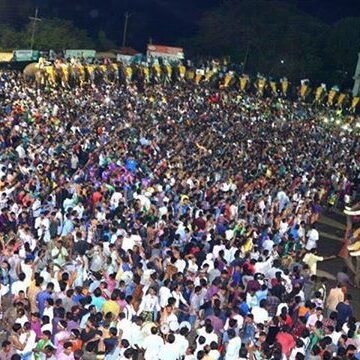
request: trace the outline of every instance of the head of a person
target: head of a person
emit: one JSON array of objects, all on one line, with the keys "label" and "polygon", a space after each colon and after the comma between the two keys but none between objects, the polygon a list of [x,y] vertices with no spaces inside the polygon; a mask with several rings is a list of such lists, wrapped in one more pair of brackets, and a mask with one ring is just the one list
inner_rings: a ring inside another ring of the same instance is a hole
[{"label": "head of a person", "polygon": [[50,358],[54,355],[55,351],[55,348],[53,346],[49,345],[47,345],[44,349],[44,350],[46,357],[46,358]]},{"label": "head of a person", "polygon": [[169,334],[167,337],[167,342],[171,344],[173,344],[175,341],[175,335],[173,334]]},{"label": "head of a person", "polygon": [[22,328],[21,324],[17,323],[15,323],[12,327],[12,331],[16,333],[16,334],[20,334],[22,329]]},{"label": "head of a person", "polygon": [[47,284],[46,291],[51,294],[54,290],[54,284],[51,282],[50,282]]},{"label": "head of a person", "polygon": [[42,339],[46,341],[51,339],[52,334],[51,333],[49,330],[46,330],[42,332]]},{"label": "head of a person", "polygon": [[8,353],[10,352],[11,348],[11,342],[7,340],[6,340],[2,342],[2,348],[3,352]]},{"label": "head of a person", "polygon": [[70,341],[66,341],[63,345],[64,350],[63,351],[65,354],[69,356],[72,352],[72,346],[73,346],[71,342]]},{"label": "head of a person", "polygon": [[228,329],[227,333],[229,338],[230,339],[231,339],[235,338],[236,334],[234,329]]}]

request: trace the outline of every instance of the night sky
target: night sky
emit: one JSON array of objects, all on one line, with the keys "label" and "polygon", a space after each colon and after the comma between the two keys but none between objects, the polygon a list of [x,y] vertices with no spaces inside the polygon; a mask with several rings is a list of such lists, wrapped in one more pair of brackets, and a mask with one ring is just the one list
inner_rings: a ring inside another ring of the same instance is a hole
[{"label": "night sky", "polygon": [[[198,21],[204,12],[213,8],[225,0],[10,0],[0,0],[0,10],[10,23],[16,26],[29,20],[25,16],[38,3],[40,11],[40,17],[58,17],[71,20],[79,27],[86,29],[91,36],[95,38],[100,30],[104,30],[108,38],[120,44],[123,30],[124,14],[128,10],[131,14],[129,21],[129,45],[140,48],[144,46],[150,37],[155,42],[169,45],[176,44],[179,40],[196,34]],[[292,3],[305,12],[318,18],[327,23],[332,23],[344,17],[351,16],[360,16],[360,0],[278,0]],[[27,9],[19,16],[14,9],[17,5]]]}]

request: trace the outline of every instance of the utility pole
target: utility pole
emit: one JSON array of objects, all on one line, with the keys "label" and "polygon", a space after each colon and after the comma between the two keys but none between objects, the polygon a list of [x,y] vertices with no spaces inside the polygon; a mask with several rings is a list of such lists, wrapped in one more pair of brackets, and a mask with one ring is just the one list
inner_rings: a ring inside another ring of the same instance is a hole
[{"label": "utility pole", "polygon": [[242,72],[244,73],[248,57],[249,53],[249,50],[250,46],[248,42],[245,55],[243,63]]},{"label": "utility pole", "polygon": [[38,7],[36,7],[35,12],[35,16],[33,17],[29,17],[29,18],[32,22],[32,28],[31,45],[31,50],[33,49],[35,37],[36,23],[41,21],[40,17],[39,19],[38,16],[38,11],[39,11]]},{"label": "utility pole", "polygon": [[125,18],[124,24],[123,35],[122,47],[125,47],[126,46],[127,32],[128,24],[128,20],[131,15],[131,14],[128,13],[130,12],[126,12],[124,16]]},{"label": "utility pole", "polygon": [[355,80],[354,83],[353,89],[352,93],[354,97],[358,96],[360,92],[360,53],[358,53],[358,59],[356,68],[355,73],[353,79]]}]

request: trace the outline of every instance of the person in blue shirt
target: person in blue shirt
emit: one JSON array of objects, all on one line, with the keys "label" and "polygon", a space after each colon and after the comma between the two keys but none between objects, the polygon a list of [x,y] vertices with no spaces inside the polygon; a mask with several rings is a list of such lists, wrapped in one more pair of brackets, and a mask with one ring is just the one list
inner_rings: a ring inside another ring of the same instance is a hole
[{"label": "person in blue shirt", "polygon": [[75,293],[72,298],[73,301],[77,303],[80,303],[82,299],[86,298],[85,297],[82,293],[82,288],[80,287],[76,287],[75,289]]},{"label": "person in blue shirt", "polygon": [[90,305],[88,309],[88,312],[83,315],[80,322],[80,329],[84,329],[88,320],[91,315],[95,315],[97,311],[95,305]]},{"label": "person in blue shirt", "polygon": [[94,295],[92,296],[92,300],[91,304],[94,305],[95,305],[97,311],[100,312],[105,302],[106,301],[104,297],[100,296],[102,295],[101,289],[100,288],[96,288],[94,292]]},{"label": "person in blue shirt", "polygon": [[353,310],[351,304],[351,302],[352,298],[350,294],[348,294],[345,299],[344,301],[339,303],[336,308],[337,314],[337,325],[342,327],[346,322],[349,318],[353,316]]},{"label": "person in blue shirt", "polygon": [[293,226],[290,231],[290,234],[296,243],[297,242],[299,241],[299,229],[300,225],[298,224],[297,224]]},{"label": "person in blue shirt", "polygon": [[65,237],[74,230],[74,225],[71,219],[71,214],[67,214],[66,217],[65,222],[64,220],[61,236],[64,237]]},{"label": "person in blue shirt", "polygon": [[243,329],[243,334],[241,339],[243,344],[247,345],[254,341],[256,329],[253,322],[253,315],[249,313],[245,319],[245,323]]},{"label": "person in blue shirt", "polygon": [[43,314],[45,307],[45,302],[50,298],[52,298],[52,294],[54,290],[54,284],[50,282],[47,285],[46,290],[42,291],[38,293],[36,299],[40,315],[43,316]]},{"label": "person in blue shirt", "polygon": [[232,281],[231,286],[239,286],[241,283],[242,275],[241,270],[241,266],[239,265],[235,265],[235,267],[234,271],[232,275]]},{"label": "person in blue shirt", "polygon": [[246,293],[241,293],[240,295],[240,299],[241,301],[239,306],[240,312],[241,315],[244,316],[248,315],[250,309],[247,303],[246,302]]},{"label": "person in blue shirt", "polygon": [[268,293],[268,289],[266,285],[264,284],[263,284],[260,289],[256,291],[256,297],[258,301],[259,304],[260,302],[260,301],[267,298]]}]

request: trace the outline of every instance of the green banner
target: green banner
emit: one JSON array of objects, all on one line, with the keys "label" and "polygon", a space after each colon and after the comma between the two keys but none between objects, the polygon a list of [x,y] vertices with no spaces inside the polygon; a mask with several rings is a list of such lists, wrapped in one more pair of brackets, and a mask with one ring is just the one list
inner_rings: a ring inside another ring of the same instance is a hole
[{"label": "green banner", "polygon": [[94,50],[75,49],[67,49],[69,50],[65,50],[65,58],[77,58],[94,59],[96,55],[96,51]]},{"label": "green banner", "polygon": [[13,54],[13,60],[18,62],[25,61],[38,61],[40,54],[39,56],[39,51],[35,50],[15,50]]}]

